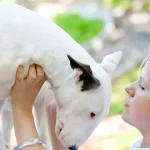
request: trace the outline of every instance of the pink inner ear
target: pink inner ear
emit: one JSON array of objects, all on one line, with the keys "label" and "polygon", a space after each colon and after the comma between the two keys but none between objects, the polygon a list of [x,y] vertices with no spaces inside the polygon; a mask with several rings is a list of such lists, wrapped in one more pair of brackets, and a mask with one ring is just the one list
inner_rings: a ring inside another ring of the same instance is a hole
[{"label": "pink inner ear", "polygon": [[80,75],[84,73],[83,72],[81,69],[74,69],[74,75],[75,83],[78,84],[80,79]]}]

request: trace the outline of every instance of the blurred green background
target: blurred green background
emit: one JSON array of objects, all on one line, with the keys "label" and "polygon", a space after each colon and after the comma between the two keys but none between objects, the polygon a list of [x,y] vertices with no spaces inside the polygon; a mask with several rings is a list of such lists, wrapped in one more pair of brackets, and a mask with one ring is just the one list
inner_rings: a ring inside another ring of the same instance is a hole
[{"label": "blurred green background", "polygon": [[84,17],[77,13],[70,13],[66,14],[62,14],[58,15],[54,18],[54,22],[67,32],[70,35],[80,44],[86,42],[103,30],[104,25],[102,20],[95,18],[88,19]]}]

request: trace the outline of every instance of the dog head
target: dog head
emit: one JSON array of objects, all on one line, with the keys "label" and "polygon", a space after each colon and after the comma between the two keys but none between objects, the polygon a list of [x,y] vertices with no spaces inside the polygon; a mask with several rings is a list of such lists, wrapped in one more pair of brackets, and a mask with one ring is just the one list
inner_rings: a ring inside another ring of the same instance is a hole
[{"label": "dog head", "polygon": [[111,97],[111,81],[110,76],[111,74],[117,66],[122,56],[122,52],[119,51],[112,54],[105,56],[101,64],[95,63],[89,65],[78,62],[68,55],[68,58],[70,62],[70,65],[73,70],[73,74],[71,78],[65,84],[55,91],[56,97],[58,101],[57,111],[56,132],[57,136],[64,145],[70,149],[76,149],[80,147],[90,136],[93,132],[102,119],[106,116],[109,110],[110,103]]}]

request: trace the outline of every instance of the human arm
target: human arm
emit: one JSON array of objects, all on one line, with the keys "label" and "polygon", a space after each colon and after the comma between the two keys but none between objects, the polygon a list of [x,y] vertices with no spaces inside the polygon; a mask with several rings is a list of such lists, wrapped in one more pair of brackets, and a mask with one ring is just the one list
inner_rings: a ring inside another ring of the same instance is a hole
[{"label": "human arm", "polygon": [[56,105],[55,101],[56,102],[54,94],[50,89],[49,94],[48,92],[45,98],[45,106],[47,117],[48,125],[49,133],[51,141],[52,147],[53,150],[68,150],[67,148],[63,146],[56,136],[55,132],[56,118]]},{"label": "human arm", "polygon": [[[35,125],[34,120],[32,113],[32,108],[36,97],[46,79],[45,75],[41,67],[33,64],[33,65],[30,66],[28,75],[26,79],[23,78],[23,66],[19,66],[19,67],[16,74],[16,78],[15,85],[13,86],[11,95],[12,97],[11,101],[12,107],[13,116],[14,126],[16,137],[17,143],[19,144],[28,140],[32,138],[39,138]],[[34,145],[23,148],[23,150],[44,150],[43,146],[40,144],[34,144]]]}]

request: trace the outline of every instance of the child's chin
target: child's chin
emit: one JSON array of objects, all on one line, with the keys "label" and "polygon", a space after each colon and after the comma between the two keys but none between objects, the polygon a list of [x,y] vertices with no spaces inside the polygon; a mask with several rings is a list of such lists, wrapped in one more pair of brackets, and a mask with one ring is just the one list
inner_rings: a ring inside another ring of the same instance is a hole
[{"label": "child's chin", "polygon": [[121,114],[123,115],[121,116],[123,121],[127,122],[127,117],[128,119],[126,112],[126,110],[123,110],[125,111]]}]

